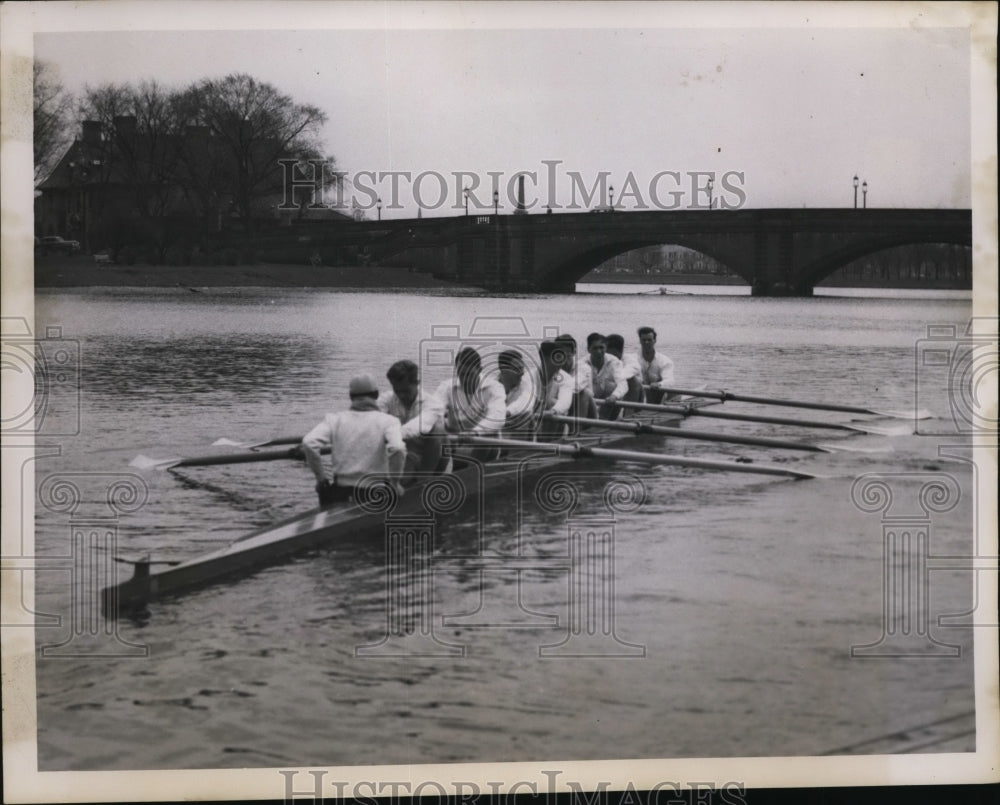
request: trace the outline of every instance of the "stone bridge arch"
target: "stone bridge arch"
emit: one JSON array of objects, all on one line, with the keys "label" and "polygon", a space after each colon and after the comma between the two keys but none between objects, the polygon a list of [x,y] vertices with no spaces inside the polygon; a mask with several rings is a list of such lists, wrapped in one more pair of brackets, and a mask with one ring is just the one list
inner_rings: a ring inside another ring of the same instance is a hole
[{"label": "stone bridge arch", "polygon": [[971,230],[967,239],[959,238],[943,239],[935,233],[930,232],[923,236],[908,235],[904,237],[888,235],[850,244],[839,250],[823,256],[804,266],[800,273],[806,283],[813,287],[840,269],[859,259],[890,249],[911,245],[937,243],[965,246],[972,246]]},{"label": "stone bridge arch", "polygon": [[619,255],[641,248],[670,245],[680,246],[705,255],[717,261],[733,273],[739,275],[738,271],[728,264],[726,252],[713,244],[705,244],[695,238],[675,237],[671,236],[660,239],[618,240],[596,245],[583,244],[575,251],[570,251],[553,263],[545,274],[539,274],[538,279],[541,286],[555,290],[573,289],[575,283],[595,268]]}]

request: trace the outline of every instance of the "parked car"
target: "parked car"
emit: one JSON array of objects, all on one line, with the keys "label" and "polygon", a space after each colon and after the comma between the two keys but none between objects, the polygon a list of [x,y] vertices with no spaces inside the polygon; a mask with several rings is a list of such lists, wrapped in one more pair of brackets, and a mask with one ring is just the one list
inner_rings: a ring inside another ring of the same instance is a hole
[{"label": "parked car", "polygon": [[44,254],[72,254],[80,251],[80,243],[75,240],[66,240],[59,236],[46,236],[41,238],[38,247],[39,251]]}]

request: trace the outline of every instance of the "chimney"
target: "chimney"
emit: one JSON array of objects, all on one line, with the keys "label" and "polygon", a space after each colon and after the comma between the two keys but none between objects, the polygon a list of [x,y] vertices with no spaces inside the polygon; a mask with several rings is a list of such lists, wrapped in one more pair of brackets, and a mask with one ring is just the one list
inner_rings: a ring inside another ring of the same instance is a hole
[{"label": "chimney", "polygon": [[126,116],[116,116],[113,121],[115,132],[120,137],[130,139],[135,136],[136,126],[136,120],[135,116],[130,115]]},{"label": "chimney", "polygon": [[101,124],[99,121],[85,120],[82,125],[82,140],[85,145],[99,146],[101,142]]}]

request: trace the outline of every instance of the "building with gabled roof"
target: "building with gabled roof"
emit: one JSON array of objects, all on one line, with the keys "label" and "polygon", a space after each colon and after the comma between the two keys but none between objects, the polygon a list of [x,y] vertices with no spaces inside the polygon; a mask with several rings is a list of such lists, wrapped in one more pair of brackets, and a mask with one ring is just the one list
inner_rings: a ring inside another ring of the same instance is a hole
[{"label": "building with gabled roof", "polygon": [[257,200],[253,221],[246,225],[240,220],[226,181],[227,157],[221,145],[205,126],[186,126],[182,133],[152,134],[138,130],[134,116],[118,116],[109,128],[94,120],[83,121],[81,132],[47,178],[38,185],[35,202],[35,236],[57,235],[80,241],[83,252],[115,251],[126,245],[190,245],[235,227],[262,229],[292,222],[296,218],[350,221],[352,217],[334,209],[279,211],[283,199],[280,191]]}]

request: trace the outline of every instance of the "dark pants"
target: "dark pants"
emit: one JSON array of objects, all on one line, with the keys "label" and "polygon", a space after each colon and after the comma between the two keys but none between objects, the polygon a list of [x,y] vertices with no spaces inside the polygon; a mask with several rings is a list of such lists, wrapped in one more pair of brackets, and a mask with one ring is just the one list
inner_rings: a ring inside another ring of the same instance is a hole
[{"label": "dark pants", "polygon": [[442,456],[445,440],[444,427],[429,434],[406,440],[407,453],[403,481],[404,486],[411,485],[421,478],[443,472],[447,464],[447,458]]},{"label": "dark pants", "polygon": [[456,471],[476,462],[484,463],[495,460],[500,457],[501,449],[502,448],[482,445],[477,445],[473,446],[464,446],[456,448],[453,453],[453,471]]},{"label": "dark pants", "polygon": [[601,404],[598,413],[598,418],[606,420],[615,420],[619,418],[622,409],[614,403],[610,402],[605,402]]},{"label": "dark pants", "polygon": [[355,494],[355,487],[331,485],[325,485],[317,487],[320,506],[324,507],[343,502],[347,502]]},{"label": "dark pants", "polygon": [[577,391],[574,395],[574,399],[569,413],[569,417],[597,418],[598,411],[592,394],[588,391]]},{"label": "dark pants", "polygon": [[664,398],[665,394],[662,390],[651,387],[645,390],[645,402],[652,404],[660,404],[666,401]]},{"label": "dark pants", "polygon": [[640,380],[635,377],[628,378],[628,391],[624,398],[625,401],[634,402],[642,402],[644,398],[644,391]]}]

